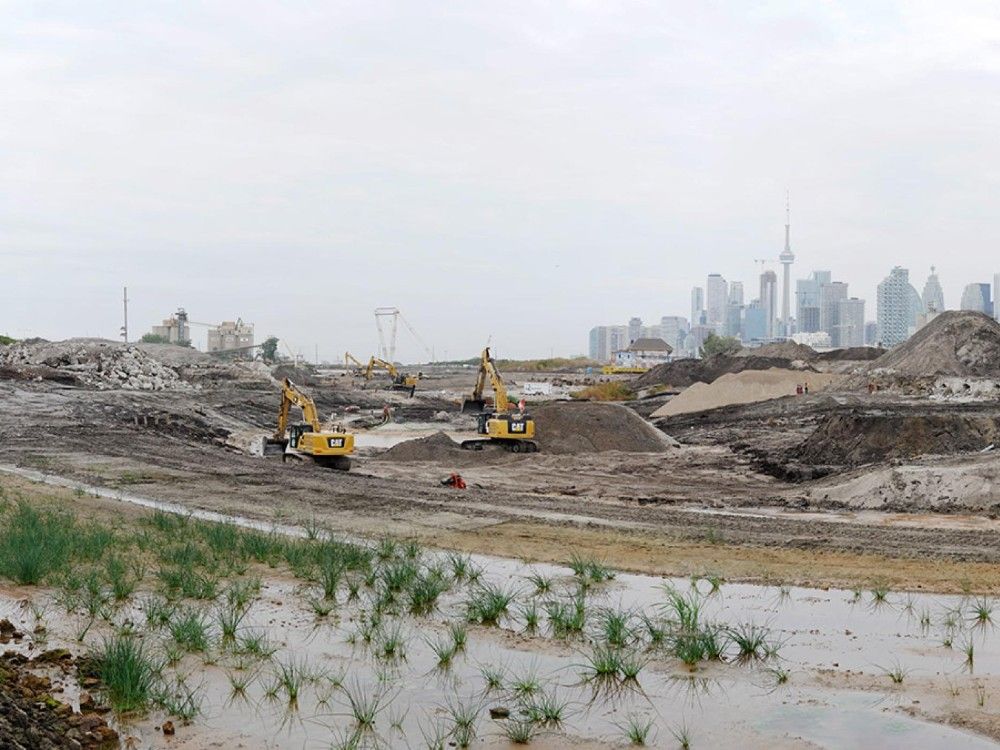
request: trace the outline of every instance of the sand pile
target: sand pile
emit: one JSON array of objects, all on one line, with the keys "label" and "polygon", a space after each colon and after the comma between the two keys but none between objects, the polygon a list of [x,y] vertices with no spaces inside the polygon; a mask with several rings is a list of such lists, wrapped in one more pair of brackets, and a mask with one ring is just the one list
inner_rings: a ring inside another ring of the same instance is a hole
[{"label": "sand pile", "polygon": [[432,435],[402,442],[390,448],[379,456],[379,460],[404,461],[432,461],[457,458],[470,455],[459,446],[459,444],[442,431],[438,431]]},{"label": "sand pile", "polygon": [[798,360],[809,361],[817,357],[817,352],[809,346],[787,340],[780,342],[768,344],[757,348],[744,348],[736,353],[736,357],[765,357],[786,359],[792,361]]},{"label": "sand pile", "polygon": [[974,512],[1000,514],[1000,506],[995,489],[1000,483],[1000,454],[987,455],[937,461],[932,465],[915,464],[881,469],[846,478],[832,477],[811,485],[803,495],[810,505],[823,508],[840,509],[874,509],[890,512]]},{"label": "sand pile", "polygon": [[795,395],[797,385],[807,383],[811,392],[819,391],[839,379],[837,375],[778,368],[772,368],[767,370],[749,370],[737,373],[726,374],[709,384],[696,383],[673,398],[652,414],[653,418],[665,417],[708,410],[736,404],[747,404]]},{"label": "sand pile", "polygon": [[828,416],[802,444],[798,452],[799,458],[812,464],[852,466],[900,458],[911,458],[922,455],[941,455],[978,451],[992,444],[1000,444],[1000,417],[981,413],[963,413],[952,410],[920,414],[887,414],[883,412],[854,410]]},{"label": "sand pile", "polygon": [[766,370],[772,368],[814,370],[806,365],[795,365],[788,358],[760,356],[752,354],[735,356],[721,355],[703,359],[681,359],[658,365],[634,380],[631,384],[634,390],[659,385],[667,385],[679,388],[685,388],[695,383],[711,383],[723,375],[751,370]]},{"label": "sand pile", "polygon": [[177,372],[135,346],[97,339],[72,339],[62,342],[21,342],[0,348],[0,374],[14,378],[51,380],[100,389],[152,390],[183,390],[192,387],[180,379]]},{"label": "sand pile", "polygon": [[664,452],[672,446],[671,440],[633,411],[618,404],[591,402],[556,402],[538,407],[530,411],[536,422],[536,438],[541,452],[549,454],[576,454],[616,450],[626,452]]},{"label": "sand pile", "polygon": [[1000,377],[1000,323],[982,313],[969,311],[948,311],[940,314],[906,341],[873,362],[868,370],[870,374],[890,374],[908,378],[939,376],[980,377]]}]

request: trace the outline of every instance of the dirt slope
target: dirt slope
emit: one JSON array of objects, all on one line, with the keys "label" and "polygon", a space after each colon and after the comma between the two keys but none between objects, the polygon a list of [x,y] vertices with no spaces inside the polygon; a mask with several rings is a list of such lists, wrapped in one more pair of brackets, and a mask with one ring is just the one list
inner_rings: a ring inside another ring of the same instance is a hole
[{"label": "dirt slope", "polygon": [[868,372],[883,371],[909,378],[936,376],[983,377],[1000,377],[1000,323],[982,313],[969,311],[949,311],[941,314],[907,340],[872,363]]}]

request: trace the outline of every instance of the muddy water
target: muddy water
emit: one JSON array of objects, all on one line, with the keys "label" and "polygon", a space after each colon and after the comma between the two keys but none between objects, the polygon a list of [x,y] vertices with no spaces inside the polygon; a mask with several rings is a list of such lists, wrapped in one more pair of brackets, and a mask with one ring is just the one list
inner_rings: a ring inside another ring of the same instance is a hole
[{"label": "muddy water", "polygon": [[[317,619],[300,584],[276,575],[268,577],[243,627],[263,628],[278,648],[273,662],[248,667],[253,677],[244,696],[234,696],[227,674],[238,674],[232,658],[189,656],[169,672],[179,674],[202,695],[202,714],[168,743],[170,747],[204,747],[211,742],[265,748],[326,748],[349,733],[352,721],[341,682],[352,690],[384,694],[386,708],[379,713],[374,734],[382,747],[422,747],[436,723],[448,724],[448,707],[462,703],[479,707],[478,734],[487,747],[506,747],[502,721],[490,721],[486,708],[518,705],[507,691],[487,691],[480,667],[504,668],[508,684],[530,675],[568,704],[563,725],[542,730],[532,744],[539,747],[601,747],[624,741],[623,725],[631,714],[654,722],[653,747],[677,747],[673,732],[686,725],[694,747],[993,748],[989,740],[955,728],[919,719],[914,705],[947,707],[946,685],[961,691],[960,708],[972,709],[977,684],[988,686],[987,712],[1000,697],[1000,642],[992,624],[975,625],[972,599],[891,592],[880,602],[874,593],[725,584],[713,595],[706,579],[697,584],[705,595],[703,618],[729,624],[752,622],[769,627],[783,643],[778,661],[744,664],[733,661],[704,665],[692,673],[668,655],[653,655],[631,689],[595,689],[580,678],[588,647],[582,642],[563,642],[543,636],[527,636],[521,618],[514,616],[497,628],[469,627],[469,644],[446,671],[439,669],[428,641],[445,635],[445,623],[461,619],[466,591],[458,590],[443,596],[439,611],[426,618],[400,617],[406,657],[392,662],[378,661],[359,639],[360,607],[343,603],[330,617]],[[589,611],[610,607],[656,614],[664,602],[664,584],[688,591],[692,581],[623,574],[593,589]],[[66,616],[49,592],[26,589],[0,591],[0,612],[30,633],[34,618],[22,602],[30,597],[45,611],[49,647],[85,648],[74,639],[85,623],[78,616]],[[475,556],[485,580],[517,588],[526,602],[531,588],[523,577],[535,570],[554,578],[558,592],[573,586],[568,569]],[[277,666],[294,661],[319,677],[306,686],[294,709],[283,696],[268,695]],[[167,747],[156,727],[164,717],[155,714],[137,723],[119,725],[136,747]],[[303,530],[196,511],[195,517],[300,535]],[[174,512],[190,510],[98,488],[86,488],[109,497]],[[144,620],[137,605],[116,615],[116,622]],[[90,631],[85,644],[96,644],[109,629],[106,624]],[[894,685],[884,672],[897,667],[906,675],[902,684]],[[771,670],[778,665],[790,675],[781,685]],[[961,648],[971,641],[975,658],[970,666]],[[47,477],[50,482],[75,488],[76,484]],[[75,695],[75,685],[67,684],[65,696]]]},{"label": "muddy water", "polygon": [[[672,731],[687,725],[695,747],[790,747],[977,748],[994,746],[990,742],[959,730],[914,719],[897,709],[909,705],[918,691],[892,685],[879,668],[899,664],[907,671],[907,682],[928,677],[965,683],[1000,671],[998,639],[993,627],[964,628],[977,644],[973,676],[957,648],[947,649],[939,643],[948,611],[960,607],[968,618],[970,602],[954,597],[891,595],[876,607],[869,592],[856,602],[851,592],[727,585],[705,599],[705,616],[713,621],[766,623],[785,640],[779,664],[791,674],[787,684],[777,685],[766,664],[716,663],[692,672],[665,656],[650,661],[633,690],[596,690],[580,680],[585,646],[521,634],[524,625],[515,617],[499,628],[469,627],[469,644],[448,670],[440,670],[427,640],[444,634],[444,622],[461,619],[463,593],[447,594],[435,616],[399,620],[406,644],[406,658],[391,662],[378,661],[351,635],[358,633],[358,608],[345,604],[327,618],[318,619],[306,602],[307,595],[295,582],[276,577],[266,581],[245,625],[266,630],[278,648],[275,663],[296,662],[323,676],[305,687],[295,709],[282,697],[268,697],[275,667],[264,663],[245,672],[255,675],[244,697],[234,697],[226,674],[235,670],[224,656],[215,665],[189,655],[174,669],[203,695],[202,714],[169,744],[173,747],[202,747],[210,741],[243,742],[246,747],[324,748],[349,731],[350,717],[344,694],[334,683],[385,695],[387,704],[375,723],[383,747],[422,747],[435,721],[447,722],[448,705],[517,706],[508,694],[487,691],[479,666],[504,667],[509,681],[530,675],[569,703],[564,725],[541,732],[533,744],[540,747],[602,746],[623,740],[622,725],[630,713],[650,718],[657,728],[653,747],[676,747]],[[597,588],[590,602],[592,612],[603,605],[653,612],[662,602],[665,582],[687,591],[692,582],[623,575]],[[73,637],[84,620],[65,616],[49,595],[27,589],[0,592],[0,613],[30,631],[34,619],[21,602],[30,596],[48,612],[49,646],[65,645],[80,650]],[[488,580],[530,590],[523,576],[534,570],[556,578],[556,588],[572,586],[570,571],[552,566],[527,566],[511,560],[474,558]],[[864,691],[826,687],[814,675],[824,669],[864,672],[881,685]],[[139,723],[118,725],[140,747],[167,746],[155,728],[163,717],[154,715]],[[483,710],[478,723],[479,736],[490,746],[506,746],[501,722],[491,721]],[[138,607],[117,616],[143,622]],[[99,642],[99,628],[87,636],[88,643]],[[926,611],[932,623],[920,622]]]}]

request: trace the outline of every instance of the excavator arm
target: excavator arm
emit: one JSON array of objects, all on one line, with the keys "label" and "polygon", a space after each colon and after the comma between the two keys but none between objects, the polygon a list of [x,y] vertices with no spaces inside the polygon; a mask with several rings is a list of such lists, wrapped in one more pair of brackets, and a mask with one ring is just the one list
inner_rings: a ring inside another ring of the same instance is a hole
[{"label": "excavator arm", "polygon": [[476,383],[471,399],[466,399],[463,404],[463,413],[482,412],[485,408],[485,402],[483,396],[487,380],[489,381],[494,393],[495,411],[499,413],[506,413],[509,407],[508,395],[506,387],[499,373],[492,360],[488,346],[483,350]]},{"label": "excavator arm", "polygon": [[293,404],[302,410],[304,421],[310,424],[314,432],[321,432],[321,426],[315,404],[311,398],[299,390],[289,379],[285,377],[282,387],[282,399],[279,411],[278,425],[275,435],[276,439],[282,439],[288,427],[288,418],[290,408]]}]

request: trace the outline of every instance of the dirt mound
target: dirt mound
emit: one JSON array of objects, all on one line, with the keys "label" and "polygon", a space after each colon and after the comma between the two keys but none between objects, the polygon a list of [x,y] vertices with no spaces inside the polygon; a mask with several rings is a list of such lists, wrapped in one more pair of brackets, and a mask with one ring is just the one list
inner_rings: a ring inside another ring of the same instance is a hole
[{"label": "dirt mound", "polygon": [[467,457],[469,453],[461,448],[459,444],[442,431],[438,431],[432,435],[402,442],[390,448],[379,456],[378,460],[401,461],[433,461],[451,458]]},{"label": "dirt mound", "polygon": [[902,458],[907,459],[922,455],[942,455],[978,451],[992,444],[1000,443],[1000,415],[980,414],[966,414],[943,410],[937,413],[905,414],[887,414],[883,412],[853,410],[828,416],[802,444],[798,452],[799,459],[813,464],[851,466]]},{"label": "dirt mound", "polygon": [[737,352],[736,357],[761,357],[780,358],[790,360],[810,361],[818,356],[816,351],[807,345],[787,340],[781,342],[773,343],[755,348],[744,348]]},{"label": "dirt mound", "polygon": [[870,365],[868,372],[914,378],[940,376],[978,377],[1000,377],[1000,323],[980,312],[964,311],[943,312],[902,344],[891,350]]},{"label": "dirt mound", "polygon": [[747,404],[795,395],[797,385],[808,384],[811,392],[821,390],[838,379],[836,375],[779,368],[772,368],[764,371],[751,370],[724,375],[709,384],[697,383],[689,387],[652,414],[652,418],[657,418],[710,410],[735,404]]},{"label": "dirt mound", "polygon": [[814,370],[809,366],[793,367],[793,362],[787,358],[760,356],[754,354],[737,356],[719,355],[703,359],[682,359],[656,366],[633,381],[631,385],[634,390],[659,385],[668,385],[679,388],[684,388],[699,382],[710,383],[725,374],[742,372],[748,370],[766,370],[772,368]]},{"label": "dirt mound", "polygon": [[608,451],[637,452],[664,452],[671,447],[671,440],[627,407],[615,404],[592,402],[556,402],[537,407],[531,411],[536,423],[536,437],[541,452],[548,454],[576,454]]},{"label": "dirt mound", "polygon": [[817,353],[815,359],[818,361],[857,361],[861,362],[874,360],[885,354],[887,350],[877,347],[871,347],[863,346],[861,347],[851,347],[831,350]]},{"label": "dirt mound", "polygon": [[985,513],[995,516],[1000,515],[1000,506],[995,489],[1000,481],[1000,456],[991,454],[946,460],[936,460],[933,465],[915,464],[882,468],[847,477],[831,477],[811,485],[805,492],[803,499],[811,506],[834,509],[872,509],[889,512],[906,513],[930,512]]},{"label": "dirt mound", "polygon": [[0,349],[0,376],[16,379],[36,379],[51,380],[100,389],[158,390],[185,390],[191,387],[182,381],[176,372],[137,347],[99,339],[71,339],[60,342],[17,343]]}]

